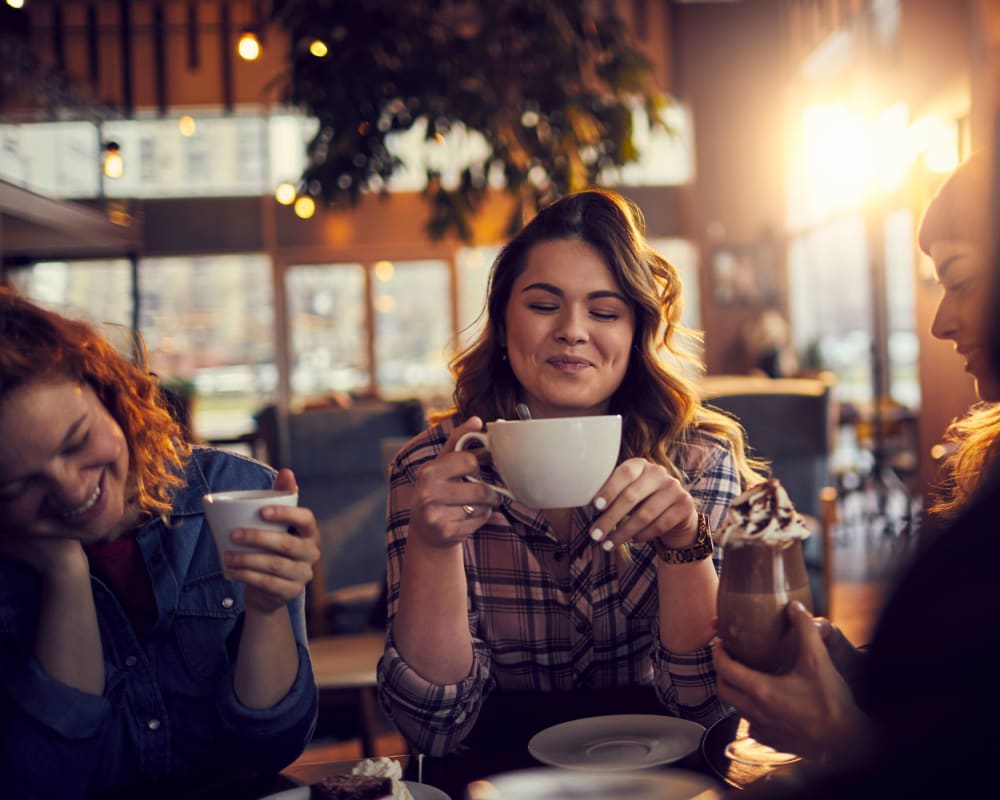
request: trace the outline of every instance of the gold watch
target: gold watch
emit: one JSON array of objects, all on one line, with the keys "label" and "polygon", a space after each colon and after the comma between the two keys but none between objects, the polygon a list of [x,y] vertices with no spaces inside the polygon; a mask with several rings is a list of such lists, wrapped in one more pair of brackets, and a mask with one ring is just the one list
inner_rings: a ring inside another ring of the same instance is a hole
[{"label": "gold watch", "polygon": [[666,545],[660,537],[652,540],[658,557],[667,564],[682,564],[702,560],[713,555],[714,545],[707,515],[703,512],[698,512],[698,523],[696,541],[691,545],[680,548],[673,548]]}]

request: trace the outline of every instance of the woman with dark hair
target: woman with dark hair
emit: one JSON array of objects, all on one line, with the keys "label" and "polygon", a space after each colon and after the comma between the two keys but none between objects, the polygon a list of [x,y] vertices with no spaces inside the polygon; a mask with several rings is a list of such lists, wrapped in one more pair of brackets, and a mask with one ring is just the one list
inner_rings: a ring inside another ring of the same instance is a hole
[{"label": "woman with dark hair", "polygon": [[[978,773],[997,752],[996,720],[1000,714],[1000,696],[994,674],[1000,648],[995,621],[1000,608],[996,589],[1000,542],[995,530],[1000,501],[997,454],[1000,443],[1000,268],[995,247],[994,158],[983,150],[961,165],[934,196],[920,225],[919,245],[933,260],[942,292],[932,327],[933,336],[955,342],[982,401],[948,429],[958,448],[943,468],[944,481],[921,536],[921,550],[898,580],[875,629],[870,652],[864,659],[826,620],[814,620],[803,607],[791,607],[788,614],[800,640],[800,655],[792,671],[778,677],[756,672],[731,659],[717,643],[716,654],[720,695],[750,721],[754,737],[780,749],[791,750],[835,770],[823,787],[811,784],[802,797],[877,796],[961,796],[986,775]],[[753,796],[768,796],[779,790],[762,786]]]},{"label": "woman with dark hair", "polygon": [[[501,704],[515,692],[542,693],[640,687],[668,713],[710,722],[724,711],[716,697],[709,649],[718,581],[710,542],[732,499],[755,474],[744,452],[742,432],[733,420],[703,408],[683,368],[696,369],[697,362],[680,344],[681,285],[675,268],[646,243],[640,210],[612,191],[590,190],[565,197],[540,212],[500,253],[491,270],[484,331],[454,362],[454,405],[401,451],[393,463],[388,518],[388,636],[379,674],[380,699],[404,735],[417,750],[436,755],[453,751],[472,731],[488,697]],[[454,445],[461,436],[499,418],[512,419],[523,402],[533,418],[620,414],[624,424],[618,465],[588,507],[538,510],[512,501],[464,477],[481,473],[488,482],[503,484],[495,469]]]},{"label": "woman with dark hair", "polygon": [[233,539],[263,552],[230,552],[221,562],[201,506],[204,493],[232,489],[295,488],[294,476],[230,453],[187,444],[162,402],[155,378],[118,354],[91,326],[43,309],[0,287],[0,768],[5,796],[20,798],[82,798],[101,791],[234,771],[275,772],[296,758],[310,738],[317,711],[317,696],[305,639],[303,591],[318,557],[318,528],[308,508],[269,507],[266,518],[289,526],[290,531],[234,530]]}]

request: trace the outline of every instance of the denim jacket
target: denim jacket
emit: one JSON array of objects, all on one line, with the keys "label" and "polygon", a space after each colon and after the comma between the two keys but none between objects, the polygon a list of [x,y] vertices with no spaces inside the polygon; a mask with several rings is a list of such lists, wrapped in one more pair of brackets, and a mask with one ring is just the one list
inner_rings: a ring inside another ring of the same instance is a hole
[{"label": "denim jacket", "polygon": [[137,783],[156,782],[230,770],[276,772],[296,758],[308,742],[316,722],[318,699],[307,649],[303,594],[289,605],[299,656],[299,672],[288,694],[274,707],[264,710],[245,708],[234,694],[233,673],[243,618],[243,586],[226,579],[202,507],[202,496],[209,491],[271,487],[275,474],[269,467],[226,451],[197,447],[185,471],[186,484],[175,495],[170,526],[155,518],[135,534],[151,581],[159,616],[152,630],[138,639],[118,600],[96,576],[91,578],[104,654],[106,681],[103,697],[82,693],[49,677],[32,654],[39,603],[39,576],[18,562],[0,561],[0,794],[22,798],[83,798],[91,793]]}]

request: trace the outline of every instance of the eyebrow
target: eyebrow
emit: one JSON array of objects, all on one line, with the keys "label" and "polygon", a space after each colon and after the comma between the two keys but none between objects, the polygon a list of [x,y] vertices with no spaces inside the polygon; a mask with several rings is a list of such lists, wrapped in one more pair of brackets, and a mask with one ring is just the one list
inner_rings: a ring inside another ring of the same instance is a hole
[{"label": "eyebrow", "polygon": [[[85,411],[73,422],[72,422],[58,446],[56,450],[61,451],[70,445],[80,428],[86,420],[89,412]],[[31,475],[20,476],[16,476],[5,478],[0,478],[0,487],[10,484],[18,483],[27,479]]]},{"label": "eyebrow", "polygon": [[[561,289],[553,284],[542,282],[537,282],[524,287],[522,290],[522,294],[534,289],[548,292],[563,297],[566,293]],[[622,293],[611,290],[598,290],[587,294],[587,298],[591,300],[595,299],[608,298],[616,299],[628,305],[628,300]]]}]

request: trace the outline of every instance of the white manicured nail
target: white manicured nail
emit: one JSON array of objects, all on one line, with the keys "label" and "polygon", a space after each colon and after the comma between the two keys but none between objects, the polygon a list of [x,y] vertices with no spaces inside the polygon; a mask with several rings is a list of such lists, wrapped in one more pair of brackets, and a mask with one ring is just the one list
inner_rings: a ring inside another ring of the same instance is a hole
[{"label": "white manicured nail", "polygon": [[602,540],[605,535],[603,531],[599,528],[594,528],[591,532],[591,537],[593,541],[598,542]]},{"label": "white manicured nail", "polygon": [[613,540],[608,539],[603,541],[601,545],[605,551],[610,552],[615,546]]},{"label": "white manicured nail", "polygon": [[593,505],[596,509],[600,511],[604,510],[607,506],[607,501],[602,497],[598,497],[593,500]]}]

